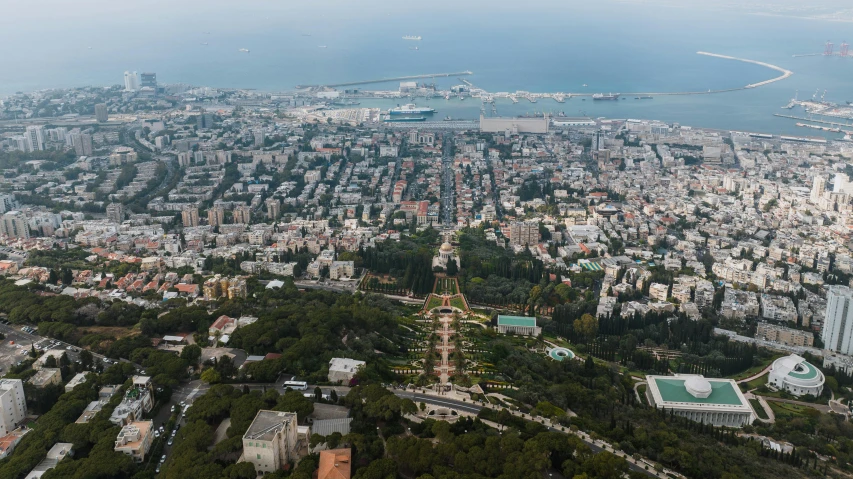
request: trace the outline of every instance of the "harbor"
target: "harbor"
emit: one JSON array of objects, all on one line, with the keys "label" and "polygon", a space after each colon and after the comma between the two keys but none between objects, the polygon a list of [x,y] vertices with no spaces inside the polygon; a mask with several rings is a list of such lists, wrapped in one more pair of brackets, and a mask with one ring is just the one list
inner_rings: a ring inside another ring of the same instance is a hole
[{"label": "harbor", "polygon": [[[414,91],[380,90],[357,90],[353,92],[341,92],[339,97],[351,100],[361,99],[432,98],[446,98],[457,97],[463,101],[466,96],[480,99],[488,103],[494,103],[495,99],[506,99],[515,104],[522,100],[533,104],[546,99],[559,103],[563,103],[574,98],[610,101],[627,100],[629,96],[639,100],[648,100],[658,96],[673,96],[718,94],[757,88],[787,79],[793,75],[793,71],[765,62],[713,53],[698,51],[697,55],[758,65],[780,73],[779,75],[766,80],[732,88],[667,92],[639,92],[617,93],[589,92],[543,92],[539,93],[519,90],[514,92],[491,92],[476,86],[469,79],[459,78],[461,85],[445,90],[438,89],[432,84],[432,88],[425,84]],[[393,82],[408,82],[412,80],[445,77],[473,76],[472,70],[463,72],[427,74],[319,85],[300,85],[296,87],[307,93],[327,92],[335,88]]]}]

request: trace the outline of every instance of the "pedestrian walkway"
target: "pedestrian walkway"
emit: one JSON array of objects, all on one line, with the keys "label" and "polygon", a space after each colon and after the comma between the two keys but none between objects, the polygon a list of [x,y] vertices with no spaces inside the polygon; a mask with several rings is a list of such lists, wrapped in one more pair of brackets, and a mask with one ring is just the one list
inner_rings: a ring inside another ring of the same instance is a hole
[{"label": "pedestrian walkway", "polygon": [[772,362],[771,364],[761,371],[747,378],[736,381],[737,385],[738,384],[746,383],[763,376],[769,373],[772,366]]}]

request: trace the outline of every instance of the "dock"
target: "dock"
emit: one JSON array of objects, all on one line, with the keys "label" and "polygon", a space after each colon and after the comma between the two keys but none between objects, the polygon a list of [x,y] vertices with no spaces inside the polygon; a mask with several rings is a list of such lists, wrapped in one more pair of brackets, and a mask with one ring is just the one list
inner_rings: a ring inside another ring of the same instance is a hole
[{"label": "dock", "polygon": [[852,125],[849,123],[832,122],[834,121],[816,119],[775,113],[774,116],[779,117],[802,121],[825,124],[835,126],[851,127]]},{"label": "dock", "polygon": [[296,89],[303,89],[323,87],[335,88],[340,87],[361,85],[379,83],[403,81],[429,78],[473,75],[472,71],[465,71],[463,72],[441,73],[426,74],[405,76],[384,78],[382,79],[358,81],[333,84],[313,85],[297,85]]}]

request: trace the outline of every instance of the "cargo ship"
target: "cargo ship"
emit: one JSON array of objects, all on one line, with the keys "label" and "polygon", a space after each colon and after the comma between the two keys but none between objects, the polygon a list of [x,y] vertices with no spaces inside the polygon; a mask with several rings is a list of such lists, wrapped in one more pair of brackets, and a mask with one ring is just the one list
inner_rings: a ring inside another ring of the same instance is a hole
[{"label": "cargo ship", "polygon": [[435,113],[435,110],[429,107],[418,107],[414,104],[406,104],[389,110],[389,115],[414,115],[431,114]]},{"label": "cargo ship", "polygon": [[619,93],[613,94],[611,93],[607,94],[597,93],[592,96],[593,100],[618,100],[620,96],[620,94]]},{"label": "cargo ship", "polygon": [[391,115],[387,115],[383,117],[383,122],[424,122],[427,118],[422,116],[418,117],[392,117]]},{"label": "cargo ship", "polygon": [[403,36],[402,39],[407,40],[422,40],[422,37],[420,36],[416,36],[406,35],[408,36]]}]

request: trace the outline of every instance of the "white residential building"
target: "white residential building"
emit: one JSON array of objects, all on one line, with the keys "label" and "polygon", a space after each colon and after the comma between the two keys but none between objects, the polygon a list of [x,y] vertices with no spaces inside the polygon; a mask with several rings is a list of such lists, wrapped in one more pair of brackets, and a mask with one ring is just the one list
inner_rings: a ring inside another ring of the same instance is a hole
[{"label": "white residential building", "polygon": [[23,385],[23,381],[19,379],[0,379],[0,437],[5,436],[17,427],[25,418],[27,411]]},{"label": "white residential building", "polygon": [[260,410],[257,414],[243,437],[243,451],[242,460],[253,464],[257,473],[261,475],[282,469],[286,464],[297,459],[297,413]]},{"label": "white residential building", "polygon": [[353,378],[360,368],[367,364],[363,361],[346,358],[331,358],[329,365],[328,381],[332,383],[336,383],[340,382],[347,385]]},{"label": "white residential building", "polygon": [[827,295],[827,305],[821,337],[826,349],[846,355],[853,355],[853,291],[850,287],[833,285],[829,287]]},{"label": "white residential building", "polygon": [[153,430],[153,421],[142,421],[132,422],[122,427],[115,441],[114,451],[119,452],[132,457],[135,462],[139,463],[144,462],[146,454],[149,452],[154,437]]}]

